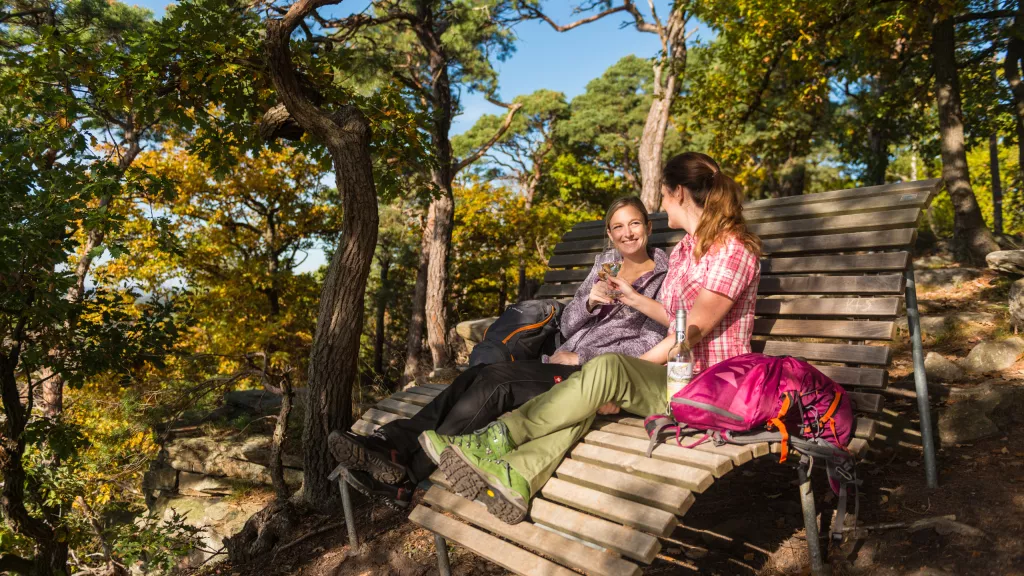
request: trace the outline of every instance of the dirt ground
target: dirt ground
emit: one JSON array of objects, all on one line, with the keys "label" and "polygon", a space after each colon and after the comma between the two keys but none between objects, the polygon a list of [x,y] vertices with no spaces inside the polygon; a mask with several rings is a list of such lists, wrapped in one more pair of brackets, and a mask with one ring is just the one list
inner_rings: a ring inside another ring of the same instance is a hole
[{"label": "dirt ground", "polygon": [[[862,480],[859,525],[908,524],[927,518],[953,514],[957,522],[982,530],[982,535],[966,536],[930,528],[911,532],[905,526],[873,531],[828,550],[834,574],[923,575],[946,574],[1024,574],[1024,472],[1024,414],[995,436],[976,443],[938,449],[939,489],[926,490],[919,438],[909,350],[905,340],[897,349],[885,414],[880,418],[882,433],[858,469]],[[664,540],[660,556],[643,573],[647,575],[688,574],[808,574],[806,546],[794,470],[768,455],[720,479],[707,493],[700,495],[675,532]],[[343,526],[308,538],[271,557],[244,566],[214,565],[199,571],[202,575],[263,576],[340,576],[373,575],[424,576],[437,573],[432,535],[404,520],[406,515],[357,499],[361,549],[353,551],[347,544]],[[976,281],[920,292],[922,313],[981,311],[1005,310],[1007,281],[988,273]],[[1006,335],[1005,324],[958,326],[955,336],[926,340],[926,350],[962,358],[981,339]],[[473,556],[460,547],[451,547],[452,574],[507,574],[504,569]],[[1024,360],[1002,373],[987,375],[957,386],[968,387],[994,379],[1007,386],[1024,386]],[[823,476],[814,476],[819,509],[827,526],[836,505]],[[932,419],[936,421],[949,389],[932,383]],[[295,539],[341,519],[337,517],[312,519]]]}]

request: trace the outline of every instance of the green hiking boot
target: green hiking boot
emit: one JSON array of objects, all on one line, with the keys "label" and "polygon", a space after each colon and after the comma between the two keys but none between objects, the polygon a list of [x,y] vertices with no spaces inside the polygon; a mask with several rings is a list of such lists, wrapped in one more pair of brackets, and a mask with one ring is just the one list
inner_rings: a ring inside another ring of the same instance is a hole
[{"label": "green hiking boot", "polygon": [[507,524],[516,524],[526,519],[530,501],[530,488],[528,482],[505,461],[498,458],[481,457],[475,454],[465,451],[459,446],[452,444],[442,453],[439,466],[456,492],[464,497],[484,503],[490,513]]},{"label": "green hiking boot", "polygon": [[425,452],[435,464],[440,465],[440,454],[450,445],[457,446],[468,454],[473,454],[483,458],[499,459],[516,448],[509,435],[506,425],[499,420],[491,423],[479,430],[466,434],[454,436],[448,436],[439,434],[434,431],[427,431],[421,434],[419,440],[421,446]]},{"label": "green hiking boot", "polygon": [[424,452],[435,466],[439,465],[441,453],[452,443],[453,436],[439,434],[433,430],[428,430],[420,434],[418,441]]}]

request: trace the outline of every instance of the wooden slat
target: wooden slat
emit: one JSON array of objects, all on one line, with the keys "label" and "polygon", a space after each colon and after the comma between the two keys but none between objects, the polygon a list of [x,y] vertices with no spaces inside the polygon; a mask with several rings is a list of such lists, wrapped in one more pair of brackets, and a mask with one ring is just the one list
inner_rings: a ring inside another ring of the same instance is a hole
[{"label": "wooden slat", "polygon": [[418,406],[425,406],[433,400],[433,396],[429,396],[407,392],[396,392],[390,396],[390,398]]},{"label": "wooden slat", "polygon": [[[694,450],[701,450],[715,454],[722,454],[732,458],[732,463],[736,465],[743,464],[768,453],[768,444],[748,444],[740,446],[716,446],[710,443],[698,445]],[[622,430],[624,436],[643,439],[647,438],[647,431],[644,427],[642,418],[624,417],[608,423],[615,425],[615,434]],[[700,437],[689,437],[691,443],[697,441]],[[745,451],[747,454],[739,455],[740,450]],[[600,429],[605,429],[603,425],[601,425]],[[627,427],[630,431],[626,431]]]},{"label": "wooden slat", "polygon": [[668,536],[678,523],[674,514],[585,487],[570,483],[556,477],[548,480],[542,488],[540,494],[543,498],[631,527],[660,536]]},{"label": "wooden slat", "polygon": [[755,304],[755,314],[762,316],[843,317],[887,318],[896,317],[899,313],[901,301],[899,298],[804,298],[766,299],[758,298]]},{"label": "wooden slat", "polygon": [[709,471],[693,467],[662,461],[657,461],[641,456],[637,456],[603,448],[587,443],[580,443],[572,450],[571,457],[580,461],[629,473],[651,480],[681,487],[700,494],[713,483],[713,476]]},{"label": "wooden slat", "polygon": [[351,428],[352,431],[358,434],[365,436],[372,435],[375,430],[380,426],[366,420],[358,420]]},{"label": "wooden slat", "polygon": [[[711,442],[705,442],[693,448],[694,450],[722,456],[730,459],[735,467],[750,461],[752,457],[751,451],[745,447],[730,445],[716,446]],[[612,434],[638,439],[646,442],[649,441],[649,436],[644,428],[611,421],[595,422],[593,429]],[[667,438],[662,442],[673,446],[677,446],[674,442],[674,438]],[[689,443],[696,442],[698,438],[694,438]],[[682,444],[686,445],[688,442],[683,440]]]},{"label": "wooden slat", "polygon": [[762,275],[758,287],[758,295],[795,294],[858,294],[863,295],[900,294],[904,292],[903,276],[899,274],[883,274],[881,275],[835,276],[788,276]]},{"label": "wooden slat", "polygon": [[[915,227],[920,212],[919,208],[904,209],[876,213],[794,220],[763,222],[748,225],[748,229],[763,240],[798,237],[815,237],[819,235],[831,236],[911,228]],[[607,243],[606,238],[593,238],[595,239],[563,241],[555,247],[555,254],[583,253],[606,249]],[[649,245],[658,247],[676,244],[686,236],[685,230],[672,230],[652,234],[649,238]]]},{"label": "wooden slat", "polygon": [[763,240],[776,238],[800,236],[829,235],[870,231],[878,231],[914,227],[921,212],[920,208],[905,209],[871,213],[795,220],[769,221],[749,224],[747,228]]},{"label": "wooden slat", "polygon": [[857,417],[855,423],[855,431],[854,436],[858,438],[862,438],[869,441],[873,440],[877,433],[878,425],[878,421],[865,417]]},{"label": "wooden slat", "polygon": [[873,213],[924,206],[930,195],[926,189],[899,194],[890,194],[868,198],[859,198],[821,202],[786,205],[771,205],[755,206],[749,205],[744,207],[744,218],[749,223],[793,219]]},{"label": "wooden slat", "polygon": [[932,179],[907,182],[892,183],[883,185],[833,191],[778,198],[750,201],[744,204],[744,209],[760,209],[768,207],[795,205],[851,199],[863,199],[871,197],[902,193],[910,193],[921,190],[928,191],[933,194],[938,190],[941,183],[940,179]]},{"label": "wooden slat", "polygon": [[453,514],[468,522],[571,567],[583,569],[588,573],[610,576],[640,574],[640,568],[634,564],[611,554],[595,554],[593,548],[527,522],[511,525],[503,523],[479,505],[434,486],[426,494],[423,500],[434,508]]},{"label": "wooden slat", "polygon": [[797,320],[766,318],[757,318],[754,322],[753,334],[760,336],[791,337],[826,338],[837,338],[853,340],[891,340],[895,333],[895,322],[889,321],[872,321],[868,320],[858,321],[828,320]]},{"label": "wooden slat", "polygon": [[884,399],[880,394],[853,392],[847,392],[853,402],[854,411],[863,412],[876,413],[881,412],[884,407]]},{"label": "wooden slat", "polygon": [[[731,459],[725,456],[703,452],[662,443],[656,446],[652,454],[652,458],[689,466],[706,470],[710,472],[717,478],[732,470],[733,466]],[[649,441],[609,433],[598,430],[592,430],[585,435],[583,440],[590,444],[634,455],[645,456]]]},{"label": "wooden slat", "polygon": [[427,396],[433,398],[440,394],[443,389],[436,388],[424,386],[413,386],[403,391],[405,392]]},{"label": "wooden slat", "polygon": [[[829,274],[891,272],[902,272],[906,267],[909,260],[909,252],[887,252],[883,253],[793,257],[777,258],[765,258],[761,260],[761,275],[830,273]],[[590,271],[593,264],[592,255],[584,264],[586,268],[570,269],[551,269],[545,275],[544,283],[579,282],[584,280]],[[581,255],[565,255],[552,258],[575,258]],[[552,268],[557,268],[557,264],[548,264]]]},{"label": "wooden slat", "polygon": [[[761,276],[758,288],[758,295],[811,294],[859,294],[864,295],[903,294],[903,276],[898,274],[885,274],[866,276]],[[564,283],[562,284],[545,284],[538,293],[546,297],[555,296],[574,296],[580,283]]]},{"label": "wooden slat", "polygon": [[441,391],[445,390],[448,386],[448,384],[432,383],[420,383],[417,385],[428,388],[432,388],[436,390]]},{"label": "wooden slat", "polygon": [[868,447],[868,443],[863,439],[858,438],[854,438],[849,444],[848,449],[856,458],[861,458],[867,451]]},{"label": "wooden slat", "polygon": [[537,498],[531,502],[530,517],[534,523],[544,525],[636,560],[649,564],[661,549],[660,541],[655,536],[571,509],[543,499]]},{"label": "wooden slat", "polygon": [[810,361],[831,362],[837,362],[876,366],[887,366],[891,357],[891,349],[887,346],[876,346],[773,341],[753,340],[750,345],[753,351],[777,356],[786,355],[800,357]]},{"label": "wooden slat", "polygon": [[362,419],[377,424],[387,424],[396,420],[400,420],[406,416],[400,416],[391,412],[385,412],[382,410],[378,410],[375,408],[371,408],[363,413]]},{"label": "wooden slat", "polygon": [[816,365],[815,367],[824,374],[845,387],[859,387],[882,388],[887,386],[888,375],[885,369],[878,368],[864,368],[837,366],[832,366]]},{"label": "wooden slat", "polygon": [[588,269],[594,265],[595,258],[599,251],[587,254],[556,254],[552,256],[548,263],[549,268],[588,267]]},{"label": "wooden slat", "polygon": [[776,274],[874,272],[896,271],[901,272],[906,269],[910,256],[908,251],[879,253],[788,257],[766,258],[761,261],[761,275]]},{"label": "wooden slat", "polygon": [[418,413],[421,408],[422,407],[405,403],[389,398],[377,402],[376,406],[379,410],[390,412],[405,417],[411,417]]},{"label": "wooden slat", "polygon": [[561,567],[554,563],[472,527],[442,515],[424,506],[420,505],[415,508],[408,519],[425,528],[465,547],[477,555],[488,559],[517,574],[532,576],[576,576],[576,573]]},{"label": "wooden slat", "polygon": [[[825,203],[835,204],[843,203],[849,206],[871,202],[874,198],[895,198],[898,204],[903,196],[914,195],[914,198],[906,197],[901,200],[912,205],[925,205],[929,198],[936,193],[942,183],[939,179],[896,183],[886,185],[848,189],[786,197],[750,201],[744,202],[744,216],[778,210],[783,207],[797,207]],[[591,228],[604,229],[603,220],[595,220],[577,223],[573,229],[580,230]],[[667,216],[663,211],[649,216],[656,226],[666,220]],[[926,194],[925,198],[916,198],[917,194]],[[786,213],[782,212],[776,217],[785,217]],[[837,213],[845,213],[840,208]]]},{"label": "wooden slat", "polygon": [[854,233],[769,239],[763,241],[762,246],[764,255],[799,254],[807,254],[833,252],[851,252],[869,250],[894,249],[904,249],[912,245],[916,232],[916,228],[905,228],[876,232],[860,232]]},{"label": "wooden slat", "polygon": [[695,500],[691,491],[678,487],[651,481],[628,474],[596,466],[572,459],[565,459],[556,470],[556,476],[562,480],[667,511],[679,515],[685,514]]}]

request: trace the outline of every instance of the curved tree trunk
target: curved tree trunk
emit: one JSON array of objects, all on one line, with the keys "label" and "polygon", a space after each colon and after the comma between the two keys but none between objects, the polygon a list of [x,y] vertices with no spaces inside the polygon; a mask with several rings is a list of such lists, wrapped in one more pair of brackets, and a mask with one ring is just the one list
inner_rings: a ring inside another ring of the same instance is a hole
[{"label": "curved tree trunk", "polygon": [[660,22],[655,26],[637,26],[643,28],[650,28],[660,36],[664,57],[654,65],[654,97],[646,119],[638,150],[638,161],[641,173],[641,199],[650,213],[656,212],[660,208],[662,180],[662,160],[666,132],[669,122],[671,106],[676,95],[678,81],[685,72],[687,53],[685,31],[687,17],[685,9],[673,2],[672,11],[665,26],[661,26]]},{"label": "curved tree trunk", "polygon": [[427,333],[427,343],[431,353],[433,369],[446,368],[450,362],[450,356],[447,344],[447,310],[448,268],[454,212],[454,201],[449,181],[445,192],[431,203],[431,210],[434,222],[430,243],[425,304],[425,310]]},{"label": "curved tree trunk", "polygon": [[1016,134],[1018,146],[1019,170],[1017,177],[1019,183],[1024,184],[1024,83],[1021,78],[1021,68],[1024,64],[1024,4],[1020,4],[1013,23],[1009,30],[1009,37],[1004,64],[1004,75],[1010,86],[1014,104]]},{"label": "curved tree trunk", "polygon": [[351,389],[357,375],[356,361],[362,324],[364,293],[378,234],[377,197],[372,175],[369,122],[359,109],[351,105],[342,106],[337,112],[328,113],[314,105],[303,91],[292,63],[289,42],[290,35],[310,12],[320,6],[335,4],[339,0],[300,0],[291,6],[283,19],[268,22],[265,43],[270,72],[276,92],[298,124],[328,148],[335,170],[336,185],[342,199],[344,217],[341,235],[324,280],[309,366],[308,401],[303,429],[304,467],[304,483],[301,495],[302,502],[318,509],[333,504],[335,492],[328,476],[334,466],[327,446],[327,437],[331,430],[347,428],[351,422]]},{"label": "curved tree trunk", "polygon": [[940,128],[940,144],[943,167],[943,179],[954,208],[954,251],[958,260],[970,263],[984,263],[985,254],[999,249],[992,234],[986,227],[971,185],[965,150],[962,112],[955,52],[955,35],[954,22],[950,16],[933,21],[931,49],[935,76],[935,86]]}]

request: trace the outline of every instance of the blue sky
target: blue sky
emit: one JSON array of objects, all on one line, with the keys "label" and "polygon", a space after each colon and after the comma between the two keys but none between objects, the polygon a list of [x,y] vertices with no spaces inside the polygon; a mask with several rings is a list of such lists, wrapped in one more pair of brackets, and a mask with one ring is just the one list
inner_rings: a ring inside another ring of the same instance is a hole
[{"label": "blue sky", "polygon": [[[587,83],[600,75],[609,67],[623,57],[632,54],[642,57],[654,57],[660,48],[660,43],[656,35],[620,27],[627,18],[621,14],[613,14],[598,21],[587,24],[566,32],[557,32],[544,22],[534,21],[517,24],[516,52],[504,62],[494,63],[500,75],[500,97],[506,101],[542,88],[564,92],[568,100],[584,91]],[[503,114],[504,110],[489,103],[479,94],[464,93],[462,99],[463,113],[454,120],[452,136],[465,131],[483,114]],[[548,15],[561,25],[579,19],[571,13],[571,6],[576,3],[568,0],[548,0],[545,5]],[[158,18],[172,2],[165,0],[142,0],[134,3],[152,10]],[[319,268],[325,262],[322,252],[312,252],[299,270],[303,272]],[[667,16],[669,0],[656,0],[655,4],[661,17]],[[353,8],[361,10],[366,4],[365,0],[350,3]],[[706,29],[702,29],[690,42],[709,35]],[[339,8],[343,11],[347,5],[344,1]]]}]

